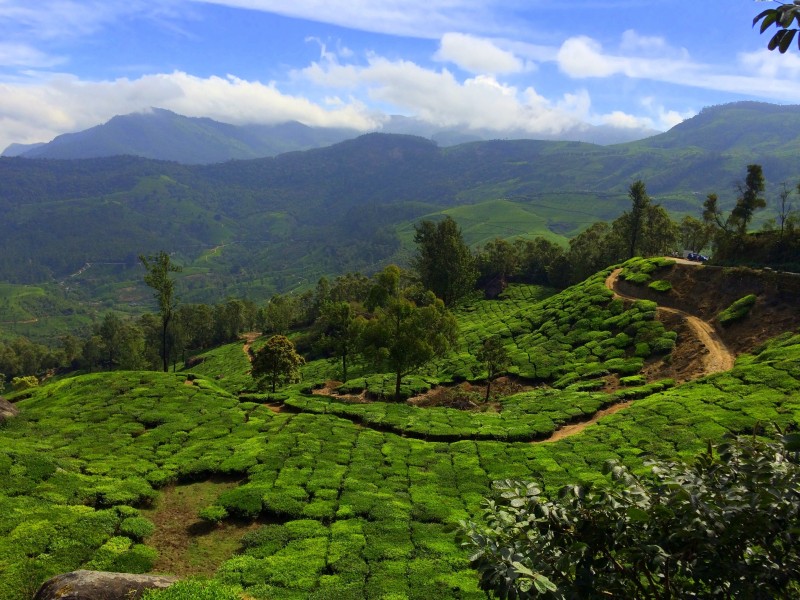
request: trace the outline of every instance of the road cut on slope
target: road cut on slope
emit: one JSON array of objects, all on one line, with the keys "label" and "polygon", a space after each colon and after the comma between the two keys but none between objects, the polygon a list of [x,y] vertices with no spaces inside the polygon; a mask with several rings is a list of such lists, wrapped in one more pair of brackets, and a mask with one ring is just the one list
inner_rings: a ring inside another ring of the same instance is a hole
[{"label": "road cut on slope", "polygon": [[[703,376],[729,370],[734,366],[735,356],[726,345],[716,331],[712,324],[686,312],[679,309],[661,306],[657,306],[657,310],[678,315],[684,319],[696,337],[707,348],[707,353],[700,357],[703,364]],[[621,293],[617,288],[617,282],[622,269],[618,268],[611,272],[605,282],[606,287],[614,292],[615,296],[621,298],[629,300],[636,300],[640,298]]]}]

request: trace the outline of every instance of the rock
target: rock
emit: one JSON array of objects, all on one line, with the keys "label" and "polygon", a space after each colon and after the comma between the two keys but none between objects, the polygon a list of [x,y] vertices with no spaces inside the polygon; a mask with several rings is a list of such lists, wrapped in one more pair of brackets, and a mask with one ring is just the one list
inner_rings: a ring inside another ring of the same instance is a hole
[{"label": "rock", "polygon": [[56,576],[45,582],[38,590],[33,600],[138,600],[143,594],[145,590],[155,588],[163,589],[176,582],[178,578],[174,577],[141,575],[83,570],[79,570]]},{"label": "rock", "polygon": [[4,398],[0,397],[0,425],[13,417],[17,416],[19,414],[19,410],[16,406],[9,402]]}]

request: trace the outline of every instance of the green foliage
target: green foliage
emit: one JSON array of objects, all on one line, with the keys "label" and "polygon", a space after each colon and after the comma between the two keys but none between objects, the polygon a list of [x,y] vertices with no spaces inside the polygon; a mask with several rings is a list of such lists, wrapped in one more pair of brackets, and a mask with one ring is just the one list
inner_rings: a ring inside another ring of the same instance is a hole
[{"label": "green foliage", "polygon": [[652,282],[647,286],[651,289],[658,292],[663,293],[669,292],[672,288],[671,282],[664,280],[657,280]]},{"label": "green foliage", "polygon": [[294,344],[287,338],[281,335],[276,335],[268,339],[265,345],[255,352],[252,362],[252,375],[262,387],[268,384],[272,393],[274,393],[278,384],[300,380],[300,367],[306,362],[295,350]]},{"label": "green foliage", "polygon": [[241,588],[222,584],[217,581],[211,580],[191,579],[183,581],[179,581],[164,589],[153,589],[145,591],[142,600],[242,600]]},{"label": "green foliage", "polygon": [[134,540],[142,540],[150,536],[155,531],[155,526],[150,520],[143,517],[136,516],[124,519],[120,524],[120,533]]},{"label": "green foliage", "polygon": [[739,439],[699,455],[692,464],[654,462],[651,466],[652,478],[639,477],[618,462],[610,461],[604,470],[612,477],[608,485],[591,486],[571,485],[563,488],[556,499],[549,499],[536,483],[505,481],[494,484],[498,499],[485,502],[482,517],[486,524],[462,523],[464,544],[472,553],[472,560],[480,573],[483,587],[503,598],[530,597],[559,598],[605,596],[622,598],[755,597],[786,598],[795,596],[794,582],[800,577],[800,543],[793,528],[800,514],[800,470],[795,453],[782,444]]},{"label": "green foliage", "polygon": [[774,25],[777,30],[773,35],[768,43],[768,49],[771,51],[777,48],[781,54],[785,53],[790,47],[797,33],[798,29],[792,26],[796,20],[800,25],[800,6],[793,3],[782,4],[775,9],[768,9],[758,14],[753,20],[753,27],[761,20],[760,33],[764,33],[769,27]]},{"label": "green foliage", "polygon": [[170,278],[170,273],[177,273],[181,271],[181,267],[173,264],[169,254],[162,250],[156,255],[148,257],[140,254],[139,259],[146,271],[144,282],[153,289],[155,298],[159,309],[161,324],[161,344],[160,349],[164,373],[168,371],[169,365],[170,349],[168,333],[177,304],[174,292],[174,279]]},{"label": "green foliage", "polygon": [[717,315],[717,319],[721,324],[725,326],[742,319],[747,316],[757,300],[757,296],[750,294],[735,301],[728,307]]},{"label": "green foliage", "polygon": [[18,391],[26,390],[32,388],[39,386],[39,379],[35,376],[31,375],[31,376],[18,377],[14,377],[11,382],[11,386],[13,390]]},{"label": "green foliage", "polygon": [[451,217],[448,216],[437,224],[430,221],[423,221],[415,226],[414,241],[417,245],[418,252],[412,263],[426,289],[430,290],[449,307],[473,290],[477,275],[474,258],[469,248],[465,243],[459,227]]}]

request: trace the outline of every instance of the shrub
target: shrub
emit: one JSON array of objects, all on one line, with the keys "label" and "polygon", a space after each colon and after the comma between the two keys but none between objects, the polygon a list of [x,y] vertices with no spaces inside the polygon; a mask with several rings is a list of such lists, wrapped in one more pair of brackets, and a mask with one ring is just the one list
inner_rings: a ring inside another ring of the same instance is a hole
[{"label": "shrub", "polygon": [[210,523],[216,524],[227,518],[228,514],[227,510],[223,507],[218,505],[210,505],[200,510],[198,514],[199,518]]},{"label": "shrub", "polygon": [[647,286],[651,289],[658,292],[663,293],[669,292],[672,288],[671,282],[664,280],[657,280],[652,282]]},{"label": "shrub", "polygon": [[32,375],[30,376],[18,377],[14,377],[11,384],[13,390],[20,391],[36,387],[39,385],[38,377]]},{"label": "shrub", "polygon": [[120,525],[120,533],[129,537],[135,540],[141,540],[151,535],[155,529],[155,525],[149,520],[143,517],[136,516],[124,519]]},{"label": "shrub", "polygon": [[583,597],[646,598],[795,598],[794,584],[800,576],[800,542],[794,528],[800,515],[800,465],[797,453],[800,435],[784,437],[783,444],[763,442],[755,438],[737,439],[700,454],[692,464],[652,463],[652,478],[637,477],[622,465],[609,460],[605,470],[612,480],[601,487],[569,485],[553,500],[546,498],[537,484],[509,481],[496,483],[498,499],[484,503],[483,525],[462,523],[462,545],[470,549],[483,586],[503,598],[534,597],[559,598]]},{"label": "shrub", "polygon": [[223,584],[213,580],[206,580],[194,579],[177,582],[166,589],[158,590],[146,590],[141,600],[241,600],[240,588]]},{"label": "shrub", "polygon": [[754,295],[750,294],[739,299],[734,302],[727,308],[718,314],[717,317],[718,321],[724,326],[739,320],[747,316],[758,298]]}]

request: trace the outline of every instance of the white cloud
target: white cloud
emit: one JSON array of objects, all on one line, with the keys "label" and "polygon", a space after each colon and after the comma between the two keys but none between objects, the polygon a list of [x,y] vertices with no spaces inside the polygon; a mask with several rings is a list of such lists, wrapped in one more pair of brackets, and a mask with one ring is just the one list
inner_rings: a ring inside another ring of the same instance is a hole
[{"label": "white cloud", "polygon": [[501,32],[503,28],[494,16],[504,3],[499,0],[294,0],[288,2],[284,0],[193,0],[197,2],[263,11],[290,17],[332,24],[342,27],[393,35],[435,39],[450,31],[486,31]]},{"label": "white cloud", "polygon": [[[578,36],[567,39],[559,49],[556,60],[561,71],[573,78],[580,79],[622,76],[632,79],[643,79],[678,85],[781,101],[796,102],[800,95],[800,61],[796,57],[790,58],[784,69],[772,62],[761,52],[740,55],[740,63],[749,68],[750,74],[740,74],[741,70],[731,66],[721,67],[692,61],[686,52],[661,45],[662,52],[647,56],[638,56],[621,52],[617,54],[605,51],[600,43],[586,36]],[[628,51],[641,43],[642,39],[635,40],[628,32]]]},{"label": "white cloud", "polygon": [[434,54],[434,59],[443,62],[451,62],[464,70],[474,74],[498,74],[515,73],[523,70],[523,63],[511,52],[502,49],[489,40],[459,33],[447,33],[442,37],[438,51]]},{"label": "white cloud", "polygon": [[144,110],[153,106],[169,109],[186,116],[203,116],[231,123],[277,123],[294,120],[313,126],[346,127],[362,130],[372,129],[380,123],[380,117],[370,113],[362,103],[350,100],[323,106],[301,97],[284,94],[273,85],[242,80],[233,76],[201,78],[181,72],[151,75],[135,79],[120,78],[112,81],[88,82],[66,75],[54,76],[42,81],[24,83],[14,82],[0,83],[0,149],[12,142],[29,143],[47,141],[62,133],[81,130],[105,121],[116,115]]},{"label": "white cloud", "polygon": [[393,61],[373,54],[365,66],[342,65],[334,61],[316,63],[294,74],[296,78],[306,78],[314,84],[351,91],[359,90],[373,100],[386,105],[395,112],[412,115],[439,126],[463,126],[475,129],[488,129],[500,132],[517,129],[536,134],[555,134],[580,124],[579,114],[586,112],[589,101],[586,92],[578,92],[553,103],[539,94],[531,87],[520,89],[502,82],[492,75],[483,74],[461,81],[448,69],[436,70],[428,69],[409,61]]},{"label": "white cloud", "polygon": [[53,56],[47,54],[27,44],[10,42],[0,42],[0,67],[29,68],[50,68],[61,64],[66,61],[63,57]]},{"label": "white cloud", "polygon": [[797,54],[789,53],[782,55],[776,52],[772,52],[767,49],[763,49],[752,52],[739,54],[739,63],[750,73],[756,76],[773,79],[780,78],[788,78],[795,79],[800,77],[800,58]]}]

